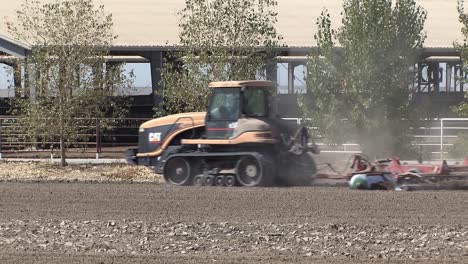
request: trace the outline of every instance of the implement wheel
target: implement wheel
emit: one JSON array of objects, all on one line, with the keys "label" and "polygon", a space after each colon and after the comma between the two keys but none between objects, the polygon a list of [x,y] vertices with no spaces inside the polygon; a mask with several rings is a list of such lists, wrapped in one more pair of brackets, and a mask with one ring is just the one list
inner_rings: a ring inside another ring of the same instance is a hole
[{"label": "implement wheel", "polygon": [[243,156],[237,163],[236,168],[236,172],[237,180],[241,186],[251,187],[258,186],[262,186],[264,182],[262,163],[253,156]]},{"label": "implement wheel", "polygon": [[190,162],[186,158],[180,157],[176,157],[168,160],[164,167],[164,176],[165,180],[171,184],[180,186],[185,185],[189,185],[191,182],[191,169]]}]

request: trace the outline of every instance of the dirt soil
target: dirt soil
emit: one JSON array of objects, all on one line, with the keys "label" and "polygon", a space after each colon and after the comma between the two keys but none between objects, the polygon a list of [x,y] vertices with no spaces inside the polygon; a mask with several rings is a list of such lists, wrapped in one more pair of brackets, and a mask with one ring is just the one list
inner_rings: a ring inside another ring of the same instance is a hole
[{"label": "dirt soil", "polygon": [[[20,165],[0,164],[0,178],[5,179],[0,184],[0,263],[199,263],[419,263],[468,263],[468,191],[430,191],[408,192],[378,191],[355,191],[340,187],[272,188],[171,187],[160,182],[159,178],[140,168],[120,165],[115,167],[94,166],[72,167],[65,170],[34,164],[20,173],[12,171]],[[34,171],[38,168],[55,172],[54,177]],[[14,175],[23,175],[17,183]]]}]

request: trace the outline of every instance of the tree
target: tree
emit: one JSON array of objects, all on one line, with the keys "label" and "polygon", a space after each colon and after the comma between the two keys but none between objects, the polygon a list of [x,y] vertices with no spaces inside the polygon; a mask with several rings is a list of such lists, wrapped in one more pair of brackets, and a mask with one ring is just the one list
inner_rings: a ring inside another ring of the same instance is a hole
[{"label": "tree", "polygon": [[[22,93],[28,98],[15,100],[13,113],[19,117],[17,127],[27,138],[43,142],[60,140],[61,166],[66,166],[66,148],[86,136],[89,132],[89,127],[96,127],[96,119],[102,118],[106,116],[117,116],[122,113],[122,109],[118,106],[113,96],[117,94],[116,90],[124,84],[120,67],[106,62],[106,56],[115,37],[112,32],[112,16],[105,13],[103,5],[96,8],[91,0],[66,0],[43,4],[38,1],[26,0],[20,10],[16,12],[16,22],[7,22],[8,30],[15,38],[32,46],[31,51],[23,63],[26,70],[25,89]],[[110,123],[102,122],[101,126],[106,127]]]},{"label": "tree", "polygon": [[[462,61],[466,63],[463,64],[463,72],[468,72],[468,66],[465,61],[468,61],[468,17],[465,12],[464,5],[464,0],[458,0],[457,8],[459,15],[459,21],[462,25],[463,44],[455,43],[455,47],[460,51]],[[465,96],[465,100],[454,109],[460,116],[464,117],[468,117],[468,92]],[[461,82],[466,83],[466,79],[462,79]]]},{"label": "tree", "polygon": [[209,82],[242,79],[249,79],[264,78],[266,74],[266,68],[271,62],[273,48],[281,38],[277,33],[275,27],[277,13],[273,10],[277,3],[273,0],[186,0],[184,9],[179,12],[180,20],[179,26],[180,30],[179,34],[181,50],[171,55],[165,64],[165,69],[163,73],[164,97],[163,104],[159,109],[164,111],[158,115],[173,113],[193,111],[205,111],[209,92],[207,86]]},{"label": "tree", "polygon": [[299,101],[304,112],[319,128],[319,132],[338,144],[351,138],[358,140],[365,153],[373,156],[382,155],[403,155],[408,149],[411,140],[410,123],[415,112],[410,106],[411,91],[409,87],[414,81],[414,66],[417,62],[418,48],[422,47],[425,36],[423,29],[427,13],[412,0],[401,0],[392,5],[392,0],[345,0],[343,7],[342,26],[337,30],[333,30],[330,16],[327,10],[323,11],[317,22],[318,31],[315,37],[319,49],[311,54],[308,64],[307,85],[308,92]]}]

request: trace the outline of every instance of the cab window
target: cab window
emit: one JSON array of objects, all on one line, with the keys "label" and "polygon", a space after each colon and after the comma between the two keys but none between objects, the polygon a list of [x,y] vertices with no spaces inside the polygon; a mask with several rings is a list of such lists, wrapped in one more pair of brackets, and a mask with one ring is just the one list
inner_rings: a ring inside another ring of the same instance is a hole
[{"label": "cab window", "polygon": [[258,88],[250,89],[248,88],[243,91],[243,99],[244,97],[243,104],[244,102],[243,109],[243,114],[247,116],[258,117],[266,117],[268,114],[268,92],[264,89]]},{"label": "cab window", "polygon": [[240,115],[240,88],[219,88],[221,89],[216,89],[212,97],[209,109],[209,118],[212,120],[237,120]]}]

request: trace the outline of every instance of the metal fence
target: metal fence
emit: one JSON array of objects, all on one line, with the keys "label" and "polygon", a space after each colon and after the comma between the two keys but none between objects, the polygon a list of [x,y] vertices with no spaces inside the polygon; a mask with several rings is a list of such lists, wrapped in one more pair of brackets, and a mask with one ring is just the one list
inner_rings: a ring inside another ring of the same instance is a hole
[{"label": "metal fence", "polygon": [[[99,120],[96,120],[95,126],[89,127],[85,135],[87,139],[79,142],[73,142],[72,145],[88,158],[113,157],[123,157],[123,154],[127,148],[137,145],[138,137],[138,126],[151,118],[120,118],[118,119],[113,119],[115,125],[111,129],[103,130],[99,124]],[[461,133],[468,133],[468,118],[443,118],[428,121],[426,126],[413,128],[415,135],[413,145],[419,148],[420,151],[427,154],[426,159],[430,160],[447,158],[447,152]],[[21,140],[21,134],[13,128],[16,121],[16,117],[0,117],[0,157],[25,157],[32,153],[42,157],[47,156],[53,157],[57,155],[60,143],[57,141],[47,141]],[[354,141],[347,142],[343,144],[335,145],[326,144],[326,139],[322,137],[315,138],[316,142],[321,148],[323,153],[340,153],[344,154],[357,153],[361,152],[360,146]],[[302,125],[302,118],[285,118],[285,120]],[[315,127],[310,127],[310,129],[318,129]]]},{"label": "metal fence", "polygon": [[468,134],[468,118],[441,118],[441,119],[432,121],[432,126],[424,128],[419,129],[428,132],[422,135],[415,135],[422,139],[424,143],[419,143],[418,145],[427,147],[431,147],[431,154],[437,155],[441,160],[446,158],[448,147],[452,146],[458,137],[462,134]]},{"label": "metal fence", "polygon": [[[137,145],[138,139],[138,129],[141,124],[150,118],[117,118],[115,119],[95,119],[94,126],[84,127],[79,136],[84,139],[77,142],[69,142],[70,146],[69,151],[72,155],[86,158],[95,157],[97,160],[100,156],[111,157],[122,157],[126,148]],[[0,117],[0,157],[42,157],[49,156],[53,158],[58,154],[60,146],[58,139],[42,140],[26,140],[20,129],[16,129],[17,121],[17,117]],[[108,129],[101,128],[101,121],[112,121],[112,127]]]},{"label": "metal fence", "polygon": [[[448,150],[454,143],[460,134],[468,134],[468,118],[440,118],[442,119],[427,120],[426,126],[420,127],[413,127],[414,139],[412,145],[418,147],[420,152],[427,154],[427,159],[438,159],[442,160],[447,158]],[[318,136],[316,139],[318,145],[322,147],[322,152],[327,153],[357,153],[361,152],[360,146],[354,140],[343,144],[335,145],[329,145],[324,143],[326,138]],[[298,124],[298,125],[302,124],[302,118],[286,118],[284,119]],[[317,129],[317,127],[309,127],[309,129]]]}]

